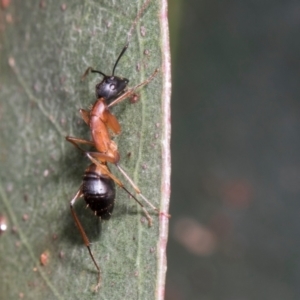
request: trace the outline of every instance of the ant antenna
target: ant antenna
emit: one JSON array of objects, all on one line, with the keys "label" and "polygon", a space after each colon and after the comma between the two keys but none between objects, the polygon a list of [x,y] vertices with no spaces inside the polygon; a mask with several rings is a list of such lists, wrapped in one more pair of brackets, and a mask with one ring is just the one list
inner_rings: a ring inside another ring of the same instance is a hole
[{"label": "ant antenna", "polygon": [[106,74],[105,74],[102,72],[97,70],[91,69],[91,73],[98,73],[104,76],[105,77],[107,77]]},{"label": "ant antenna", "polygon": [[[121,58],[127,49],[129,44],[129,40],[126,45],[123,48],[115,63],[114,68],[113,66],[112,76],[114,76],[114,73],[118,63]],[[102,72],[98,70],[96,70],[91,67],[89,67],[85,72],[82,77],[82,80],[84,80],[86,76],[87,76],[89,72],[93,73],[97,73],[103,75],[101,76],[107,77],[107,75]]]},{"label": "ant antenna", "polygon": [[125,45],[116,61],[116,62],[113,68],[112,75],[113,77],[114,75],[114,73],[117,65],[120,59],[123,55],[127,49],[129,44],[129,40],[126,45]]},{"label": "ant antenna", "polygon": [[[114,75],[114,73],[119,61],[126,51],[129,45],[130,40],[132,35],[132,32],[136,26],[137,23],[143,13],[148,6],[151,1],[152,0],[146,0],[142,7],[139,11],[134,21],[133,22],[128,34],[127,38],[127,42],[125,46],[124,46],[115,63],[113,68],[112,75],[113,77]],[[82,76],[80,80],[84,80],[89,73],[89,72],[94,73],[98,73],[105,77],[107,77],[107,75],[100,71],[96,70],[95,70],[91,67],[89,67]]]},{"label": "ant antenna", "polygon": [[82,81],[85,79],[90,72],[93,73],[98,73],[105,77],[107,77],[107,75],[100,71],[96,70],[91,67],[88,67],[84,74],[82,75],[81,80]]}]

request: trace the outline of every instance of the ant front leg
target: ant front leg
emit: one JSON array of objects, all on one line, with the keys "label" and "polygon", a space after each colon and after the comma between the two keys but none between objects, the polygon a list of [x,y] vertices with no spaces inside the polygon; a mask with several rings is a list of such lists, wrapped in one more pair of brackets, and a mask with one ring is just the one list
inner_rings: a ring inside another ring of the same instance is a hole
[{"label": "ant front leg", "polygon": [[81,115],[82,118],[87,125],[89,125],[90,119],[90,112],[86,110],[82,109],[79,110],[79,111]]},{"label": "ant front leg", "polygon": [[77,199],[78,199],[83,196],[82,189],[82,185],[74,197],[70,202],[70,208],[72,216],[78,228],[85,245],[87,248],[89,252],[91,259],[92,259],[97,270],[98,276],[97,284],[95,288],[93,289],[96,291],[98,290],[101,284],[101,273],[100,268],[97,263],[94,257],[90,247],[90,242],[84,229],[74,209],[74,205]]},{"label": "ant front leg", "polygon": [[133,94],[139,88],[150,83],[152,81],[159,71],[158,67],[146,80],[141,83],[126,91],[122,94],[116,99],[109,104],[108,107],[109,108],[124,100]]}]

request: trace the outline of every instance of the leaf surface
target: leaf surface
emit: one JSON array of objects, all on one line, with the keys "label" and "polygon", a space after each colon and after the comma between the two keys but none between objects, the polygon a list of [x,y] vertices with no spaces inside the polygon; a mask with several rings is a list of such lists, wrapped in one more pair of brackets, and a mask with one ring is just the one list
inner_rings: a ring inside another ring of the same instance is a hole
[{"label": "leaf surface", "polygon": [[[0,214],[6,219],[9,229],[0,236],[0,260],[2,279],[0,293],[2,299],[15,299],[19,297],[30,299],[162,299],[165,271],[164,254],[167,236],[167,219],[163,216],[159,217],[150,209],[154,224],[150,229],[141,210],[127,194],[118,188],[115,209],[111,220],[100,223],[81,199],[76,204],[76,210],[92,243],[92,250],[102,270],[102,289],[95,295],[92,291],[97,279],[97,273],[69,211],[69,202],[78,190],[85,169],[90,162],[70,144],[65,141],[65,136],[70,135],[89,139],[88,128],[80,118],[79,108],[87,109],[95,100],[95,84],[101,80],[100,76],[92,74],[82,83],[79,79],[89,65],[110,75],[115,61],[127,40],[127,36],[138,11],[144,3],[133,1],[66,1],[62,4],[53,1],[14,1],[0,13],[1,36],[0,113]],[[150,84],[138,91],[138,102],[134,104],[124,101],[112,109],[122,126],[122,133],[115,137],[121,156],[121,165],[139,186],[145,196],[164,211],[168,209],[169,181],[169,126],[168,103],[162,100],[169,96],[170,85],[166,85],[165,75],[169,75],[169,66],[165,61],[163,48],[168,51],[161,27],[167,16],[162,16],[163,4],[152,0],[132,32],[129,48],[116,69],[116,74],[128,78],[131,87],[143,81],[159,67],[160,72]],[[113,166],[111,171],[130,188],[131,187]],[[40,261],[42,253],[46,259],[43,266]]]}]

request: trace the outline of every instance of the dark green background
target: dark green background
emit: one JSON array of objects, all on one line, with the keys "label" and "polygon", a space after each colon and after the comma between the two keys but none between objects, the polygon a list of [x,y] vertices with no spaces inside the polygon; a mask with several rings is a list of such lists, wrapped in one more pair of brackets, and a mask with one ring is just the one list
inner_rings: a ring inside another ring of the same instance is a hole
[{"label": "dark green background", "polygon": [[[167,300],[195,299],[214,300],[265,300],[300,299],[299,283],[300,275],[300,229],[300,158],[300,106],[299,101],[300,1],[210,1],[188,0],[180,2],[170,0],[169,5],[171,16],[171,29],[173,60],[172,128],[172,185],[170,235],[168,247],[168,269],[166,295]],[[198,227],[206,230],[216,237],[216,246],[211,253],[196,254],[178,240],[176,231],[184,217],[193,220]]]}]

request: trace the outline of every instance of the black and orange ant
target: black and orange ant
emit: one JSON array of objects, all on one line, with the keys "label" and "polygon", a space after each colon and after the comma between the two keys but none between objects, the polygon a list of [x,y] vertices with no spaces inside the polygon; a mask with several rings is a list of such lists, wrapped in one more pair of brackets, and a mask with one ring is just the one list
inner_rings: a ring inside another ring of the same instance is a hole
[{"label": "black and orange ant", "polygon": [[[111,139],[108,128],[109,128],[116,134],[120,133],[121,127],[117,119],[108,109],[112,104],[118,103],[131,95],[138,88],[149,83],[157,73],[158,68],[148,79],[127,91],[122,93],[124,89],[117,92],[122,94],[112,102],[110,106],[106,104],[106,98],[103,96],[95,102],[90,111],[80,109],[81,116],[85,122],[90,128],[92,141],[91,141],[75,137],[67,136],[66,139],[86,154],[86,156],[90,159],[92,163],[98,166],[97,171],[98,174],[102,173],[109,177],[122,188],[126,190],[129,193],[127,189],[125,189],[124,184],[113,175],[112,175],[107,166],[107,162],[113,163],[124,176],[132,186],[136,193],[153,209],[159,212],[159,210],[154,206],[151,203],[141,192],[139,188],[135,185],[133,181],[126,173],[119,164],[120,158],[117,145]],[[149,214],[140,201],[133,197],[143,209],[147,218],[150,227],[152,223],[152,219]],[[96,149],[96,152],[84,151],[79,145],[81,144],[90,145]],[[107,86],[107,82],[104,79],[98,86],[102,84]],[[101,213],[97,213],[98,216]]]},{"label": "black and orange ant", "polygon": [[[78,198],[83,197],[87,204],[95,214],[97,216],[104,220],[108,220],[111,216],[114,207],[115,195],[115,184],[119,185],[125,191],[140,205],[144,212],[148,221],[148,225],[152,226],[152,218],[144,206],[124,185],[120,180],[111,173],[107,165],[108,162],[114,164],[131,185],[137,194],[154,210],[158,213],[167,217],[171,217],[166,213],[162,213],[142,194],[140,190],[133,181],[119,165],[120,156],[116,143],[112,141],[109,133],[109,129],[116,134],[120,133],[121,127],[117,119],[109,110],[109,108],[129,97],[133,95],[137,89],[147,84],[156,76],[158,69],[156,69],[150,77],[141,83],[127,90],[128,79],[113,75],[120,59],[128,48],[129,42],[127,42],[117,59],[114,65],[112,75],[107,77],[103,72],[88,68],[82,77],[85,78],[89,72],[102,74],[103,80],[96,85],[96,101],[90,110],[80,109],[81,117],[90,128],[91,134],[91,141],[75,137],[67,136],[66,139],[79,149],[85,153],[92,163],[85,171],[82,183],[77,193],[70,202],[70,207],[72,215],[77,225],[84,242],[95,265],[98,273],[98,281],[95,290],[99,289],[101,282],[101,273],[100,268],[94,257],[90,247],[90,242],[80,221],[74,209],[74,204]],[[96,151],[86,151],[79,145],[88,145],[94,147]],[[134,24],[150,1],[148,0],[142,8],[135,19]]]}]

